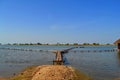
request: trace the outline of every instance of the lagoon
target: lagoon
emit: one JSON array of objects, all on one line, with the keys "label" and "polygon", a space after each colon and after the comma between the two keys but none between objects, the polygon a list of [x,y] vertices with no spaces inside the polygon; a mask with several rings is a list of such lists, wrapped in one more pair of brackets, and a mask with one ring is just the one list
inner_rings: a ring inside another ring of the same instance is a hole
[{"label": "lagoon", "polygon": [[[120,77],[120,55],[116,52],[118,51],[104,51],[107,50],[113,50],[117,47],[115,46],[85,46],[83,47],[79,47],[72,50],[68,53],[64,55],[66,60],[66,65],[72,66],[84,73],[90,76],[95,80],[112,80]],[[73,47],[74,46],[17,46],[5,45],[1,45],[0,48],[0,77],[6,77],[13,76],[13,75],[18,73],[25,68],[29,66],[34,66],[41,65],[52,64],[52,62],[55,58],[55,54],[50,51],[53,50],[61,50]],[[88,51],[89,49],[89,53]]]}]

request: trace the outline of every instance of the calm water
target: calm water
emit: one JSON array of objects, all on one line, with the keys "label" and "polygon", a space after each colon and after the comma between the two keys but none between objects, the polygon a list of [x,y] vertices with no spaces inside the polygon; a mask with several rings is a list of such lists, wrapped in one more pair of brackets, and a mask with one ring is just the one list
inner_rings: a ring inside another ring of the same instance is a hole
[{"label": "calm water", "polygon": [[[109,46],[93,47],[87,46],[83,48],[77,48],[72,50],[68,53],[63,56],[65,56],[66,64],[74,67],[90,76],[95,80],[112,80],[116,78],[120,77],[120,56],[117,52],[117,51],[108,52],[104,52],[105,49],[106,50],[112,50],[117,47],[113,46]],[[0,77],[6,77],[11,76],[15,73],[17,73],[23,69],[28,66],[37,65],[53,64],[52,63],[53,59],[55,58],[55,54],[52,53],[51,50],[60,50],[70,48],[73,46],[0,46]],[[102,50],[103,52],[94,52],[94,50]],[[81,50],[88,50],[85,52],[81,52]],[[90,52],[86,52],[89,50],[90,50]],[[13,50],[10,50],[11,49]]]}]

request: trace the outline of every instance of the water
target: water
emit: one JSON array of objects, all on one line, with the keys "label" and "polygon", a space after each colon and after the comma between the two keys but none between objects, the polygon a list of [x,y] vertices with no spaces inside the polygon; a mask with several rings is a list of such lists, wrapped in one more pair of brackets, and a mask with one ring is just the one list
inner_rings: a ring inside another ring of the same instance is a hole
[{"label": "water", "polygon": [[[106,51],[106,52],[103,50],[112,50],[116,48],[115,46],[97,46],[95,47],[87,46],[83,48],[76,48],[70,51],[69,53],[65,54],[65,56],[66,64],[74,67],[81,71],[90,76],[95,80],[112,80],[120,77],[120,55],[116,52],[118,51]],[[52,53],[51,50],[60,50],[70,48],[74,46],[0,46],[0,77],[8,77],[13,75],[14,74],[19,72],[25,68],[25,67],[35,65],[39,65],[52,64],[53,59],[55,58],[55,54]],[[80,52],[82,51],[80,50],[87,51],[85,52]],[[90,51],[91,52],[87,52],[89,49]],[[102,50],[102,52],[98,52],[101,50]],[[93,50],[97,50],[96,52]]]}]

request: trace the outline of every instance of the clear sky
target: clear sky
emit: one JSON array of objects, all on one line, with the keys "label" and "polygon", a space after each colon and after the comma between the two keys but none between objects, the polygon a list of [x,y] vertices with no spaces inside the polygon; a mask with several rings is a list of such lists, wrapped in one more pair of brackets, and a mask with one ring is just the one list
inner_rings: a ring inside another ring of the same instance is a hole
[{"label": "clear sky", "polygon": [[83,42],[92,43],[94,42],[99,43],[113,43],[116,39],[120,38],[120,0],[0,0],[0,43],[24,43],[28,42],[54,43],[58,43],[56,42],[65,43],[85,43]]}]

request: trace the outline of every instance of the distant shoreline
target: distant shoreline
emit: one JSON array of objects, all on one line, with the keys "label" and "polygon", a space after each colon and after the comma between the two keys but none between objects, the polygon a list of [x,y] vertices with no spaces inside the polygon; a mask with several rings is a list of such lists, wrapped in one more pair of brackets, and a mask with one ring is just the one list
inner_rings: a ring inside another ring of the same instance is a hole
[{"label": "distant shoreline", "polygon": [[22,44],[24,45],[15,44],[17,45],[11,44],[4,44],[0,46],[118,46],[114,44],[108,44],[110,45],[104,44],[95,45],[91,44],[87,45],[82,44],[76,45],[71,44],[69,45],[61,44],[63,45],[52,44],[48,45],[44,44],[40,45],[30,45]]}]

